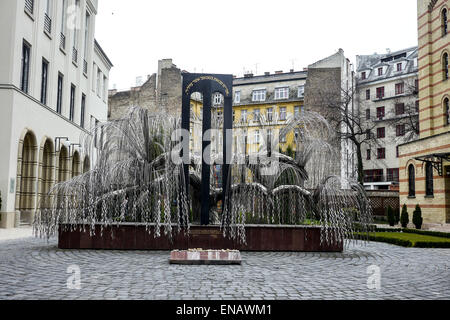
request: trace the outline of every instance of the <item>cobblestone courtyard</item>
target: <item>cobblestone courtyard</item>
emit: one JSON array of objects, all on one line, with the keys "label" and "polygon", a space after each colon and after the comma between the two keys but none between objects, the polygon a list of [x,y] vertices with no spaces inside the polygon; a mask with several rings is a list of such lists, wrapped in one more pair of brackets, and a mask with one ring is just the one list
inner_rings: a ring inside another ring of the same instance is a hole
[{"label": "cobblestone courtyard", "polygon": [[[58,250],[55,239],[49,242],[33,238],[0,241],[0,299],[188,299],[281,299],[285,300],[318,299],[450,299],[450,250],[405,248],[380,243],[352,244],[343,254],[295,253],[243,253],[243,264],[239,266],[175,266],[168,263],[169,252],[75,251]],[[67,272],[68,266],[79,266],[81,273],[81,290],[67,289],[67,281],[72,274]],[[370,275],[367,268],[376,264],[381,270],[381,289],[368,289],[367,282]]]}]

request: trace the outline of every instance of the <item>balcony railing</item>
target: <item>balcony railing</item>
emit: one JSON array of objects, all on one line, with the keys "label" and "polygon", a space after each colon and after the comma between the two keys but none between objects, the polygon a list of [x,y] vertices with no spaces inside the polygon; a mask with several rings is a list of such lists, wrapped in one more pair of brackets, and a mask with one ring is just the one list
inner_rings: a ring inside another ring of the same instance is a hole
[{"label": "balcony railing", "polygon": [[76,63],[78,62],[78,52],[76,48],[73,48],[72,53],[72,61]]},{"label": "balcony railing", "polygon": [[52,21],[50,17],[46,14],[45,13],[44,25],[44,29],[47,33],[51,34],[52,26]]},{"label": "balcony railing", "polygon": [[62,32],[60,35],[60,48],[64,50],[65,50],[66,46],[66,38],[64,34]]},{"label": "balcony railing", "polygon": [[365,176],[364,178],[364,182],[367,183],[377,183],[390,182],[394,182],[398,183],[399,181],[399,177],[394,175],[373,175],[369,176]]},{"label": "balcony railing", "polygon": [[33,14],[34,12],[34,0],[25,0],[25,8],[29,13]]}]

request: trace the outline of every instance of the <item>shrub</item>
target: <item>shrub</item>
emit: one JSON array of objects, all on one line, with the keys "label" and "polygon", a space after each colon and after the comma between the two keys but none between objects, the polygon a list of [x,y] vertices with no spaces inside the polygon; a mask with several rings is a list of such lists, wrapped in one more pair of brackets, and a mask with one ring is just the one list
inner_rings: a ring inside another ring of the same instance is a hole
[{"label": "shrub", "polygon": [[387,216],[389,224],[391,227],[395,226],[395,218],[393,210],[391,206],[390,205],[387,209]]},{"label": "shrub", "polygon": [[400,209],[398,208],[394,210],[394,212],[395,224],[398,225],[400,221]]},{"label": "shrub", "polygon": [[419,241],[414,244],[414,247],[421,248],[450,248],[450,242],[433,242]]},{"label": "shrub", "polygon": [[407,228],[407,227],[409,223],[409,215],[408,213],[406,204],[404,204],[401,215],[400,220],[401,224],[403,228]]},{"label": "shrub", "polygon": [[420,206],[418,205],[417,204],[416,209],[413,213],[413,222],[416,228],[420,230],[422,226],[423,220]]},{"label": "shrub", "polygon": [[406,233],[418,234],[422,235],[426,235],[430,236],[446,238],[450,238],[450,233],[433,231],[428,231],[409,229],[404,229],[403,232]]},{"label": "shrub", "polygon": [[405,247],[412,247],[413,245],[411,241],[407,240],[392,238],[385,237],[381,236],[373,235],[369,235],[368,238],[369,241],[382,242]]}]

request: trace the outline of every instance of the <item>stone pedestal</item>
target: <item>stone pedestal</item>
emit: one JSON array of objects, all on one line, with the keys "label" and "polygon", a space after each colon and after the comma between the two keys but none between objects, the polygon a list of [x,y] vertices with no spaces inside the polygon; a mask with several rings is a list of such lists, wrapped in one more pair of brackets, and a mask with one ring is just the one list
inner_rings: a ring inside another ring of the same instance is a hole
[{"label": "stone pedestal", "polygon": [[171,252],[170,261],[169,259],[170,264],[197,265],[240,265],[242,260],[240,252],[236,250],[200,250],[189,250],[183,251],[175,250]]},{"label": "stone pedestal", "polygon": [[7,229],[14,228],[15,226],[15,217],[16,213],[14,212],[2,212],[0,215],[1,215],[0,228]]}]

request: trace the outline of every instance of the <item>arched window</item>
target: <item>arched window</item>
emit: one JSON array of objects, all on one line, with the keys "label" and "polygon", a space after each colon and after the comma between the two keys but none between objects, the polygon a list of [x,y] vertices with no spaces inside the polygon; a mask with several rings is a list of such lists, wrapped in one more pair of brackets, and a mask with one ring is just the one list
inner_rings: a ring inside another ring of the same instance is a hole
[{"label": "arched window", "polygon": [[445,125],[450,125],[450,105],[449,98],[445,98],[444,101],[444,110],[445,122],[444,120]]},{"label": "arched window", "polygon": [[441,14],[442,22],[442,33],[444,37],[447,34],[448,30],[448,24],[447,9],[444,9]]},{"label": "arched window", "polygon": [[426,168],[425,166],[426,176],[426,196],[432,196],[434,195],[433,178],[433,166],[431,162],[426,162]]},{"label": "arched window", "polygon": [[415,168],[413,164],[411,164],[408,169],[408,173],[409,191],[409,197],[415,197]]},{"label": "arched window", "polygon": [[444,53],[443,58],[442,65],[443,63],[443,74],[444,80],[447,80],[449,78],[448,61],[448,53]]}]

